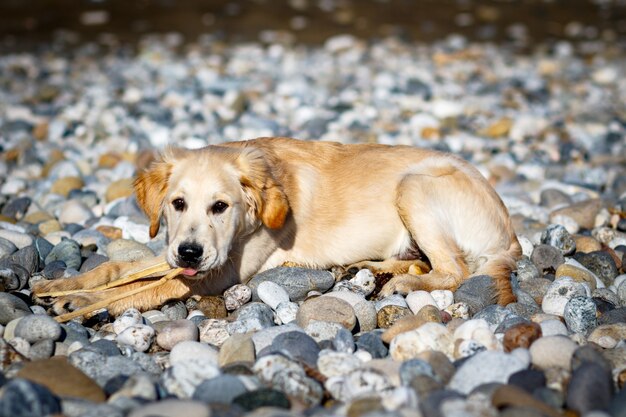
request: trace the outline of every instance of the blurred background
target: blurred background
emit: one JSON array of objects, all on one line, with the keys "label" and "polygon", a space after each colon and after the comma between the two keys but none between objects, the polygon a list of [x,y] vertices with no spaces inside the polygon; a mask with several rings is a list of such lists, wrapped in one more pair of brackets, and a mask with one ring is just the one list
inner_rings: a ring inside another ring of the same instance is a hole
[{"label": "blurred background", "polygon": [[5,48],[19,44],[22,48],[29,42],[45,41],[60,33],[79,36],[81,40],[92,40],[112,34],[121,41],[134,41],[144,34],[175,32],[184,36],[185,40],[194,40],[199,34],[208,33],[231,41],[250,40],[318,43],[336,34],[349,33],[366,39],[393,35],[411,40],[432,41],[456,32],[472,40],[495,41],[516,41],[526,43],[555,39],[620,41],[626,32],[626,0],[360,0],[61,0],[0,0],[0,38]]}]

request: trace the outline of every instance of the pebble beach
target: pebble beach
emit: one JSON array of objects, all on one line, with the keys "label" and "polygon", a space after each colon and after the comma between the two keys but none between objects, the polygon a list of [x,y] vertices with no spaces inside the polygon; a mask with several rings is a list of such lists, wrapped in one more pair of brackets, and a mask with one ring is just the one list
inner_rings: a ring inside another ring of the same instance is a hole
[{"label": "pebble beach", "polygon": [[[0,388],[0,416],[135,417],[343,416],[454,417],[626,416],[626,61],[620,47],[602,40],[582,42],[558,41],[521,48],[515,43],[477,43],[457,34],[426,44],[389,37],[368,41],[348,35],[333,36],[320,45],[303,45],[272,36],[253,42],[230,42],[206,35],[191,43],[174,34],[143,37],[135,47],[93,42],[75,43],[62,34],[43,48],[0,55]],[[454,292],[443,290],[377,297],[388,276],[336,268],[327,271],[282,267],[266,271],[222,294],[169,302],[157,310],[141,312],[131,308],[115,319],[104,310],[89,318],[58,324],[45,306],[33,304],[30,287],[41,279],[69,279],[108,260],[138,260],[161,252],[166,244],[164,231],[150,240],[147,219],[132,196],[132,179],[168,144],[191,148],[263,136],[288,136],[306,140],[417,146],[452,152],[472,162],[493,185],[510,212],[524,253],[511,277],[517,302],[502,307],[495,303],[491,276],[472,276]]]}]

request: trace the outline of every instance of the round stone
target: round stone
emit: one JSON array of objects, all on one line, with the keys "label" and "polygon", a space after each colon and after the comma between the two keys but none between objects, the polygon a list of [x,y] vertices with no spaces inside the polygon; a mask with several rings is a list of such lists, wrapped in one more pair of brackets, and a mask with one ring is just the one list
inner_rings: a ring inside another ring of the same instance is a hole
[{"label": "round stone", "polygon": [[573,253],[576,248],[575,241],[566,229],[566,228],[559,224],[551,224],[543,232],[541,236],[541,243],[549,245],[560,250],[563,255],[567,255]]},{"label": "round stone", "polygon": [[320,296],[305,301],[301,306],[297,315],[297,322],[300,327],[305,328],[311,321],[321,321],[337,323],[349,330],[353,329],[356,323],[356,316],[352,307],[347,302],[335,297],[324,296]]},{"label": "round stone", "polygon": [[264,281],[259,284],[257,288],[257,294],[260,299],[266,304],[270,306],[274,310],[276,310],[279,304],[289,302],[289,296],[287,292],[279,285],[273,282],[269,281]]},{"label": "round stone", "polygon": [[143,324],[143,319],[142,315],[138,310],[134,308],[130,308],[122,313],[121,315],[116,318],[112,325],[113,330],[115,334],[119,334],[129,327],[134,325]]},{"label": "round stone", "polygon": [[119,344],[131,346],[135,351],[144,352],[148,350],[152,343],[154,337],[155,331],[152,327],[141,324],[134,324],[126,328],[118,334],[116,339]]},{"label": "round stone", "polygon": [[444,353],[450,357],[453,357],[453,340],[452,336],[446,327],[442,324],[429,322],[422,325],[419,328],[401,333],[394,337],[391,341],[389,350],[392,358],[397,361],[401,361],[410,359],[417,358],[419,353],[429,350],[436,350]]},{"label": "round stone", "polygon": [[504,333],[503,342],[504,351],[509,352],[517,348],[523,348],[528,349],[533,342],[542,336],[542,327],[536,323],[521,323],[511,327]]},{"label": "round stone", "polygon": [[536,340],[529,348],[532,364],[539,369],[547,369],[552,367],[556,367],[569,370],[571,366],[571,359],[577,347],[577,345],[568,338],[561,336],[545,336]]},{"label": "round stone", "polygon": [[437,303],[430,293],[426,291],[414,291],[409,293],[406,297],[406,302],[412,312],[416,315],[424,306],[428,305],[437,307]]},{"label": "round stone", "polygon": [[185,341],[197,341],[199,336],[198,327],[192,322],[190,320],[182,319],[169,322],[158,332],[156,341],[159,346],[166,350],[170,350],[179,343]]},{"label": "round stone", "polygon": [[484,351],[476,354],[464,362],[452,378],[448,387],[464,394],[469,394],[472,390],[480,385],[490,383],[506,383],[511,375],[528,367],[529,363],[511,354],[495,351]]},{"label": "round stone", "polygon": [[553,282],[547,290],[541,304],[542,310],[546,313],[560,316],[564,316],[565,307],[569,300],[575,297],[587,297],[587,289],[581,284],[568,277],[565,277]]},{"label": "round stone", "polygon": [[50,317],[43,315],[29,315],[22,318],[17,324],[15,331],[15,336],[20,337],[26,340],[30,343],[34,343],[43,340],[49,340],[56,341],[61,337],[62,331],[60,324]]},{"label": "round stone", "polygon": [[408,315],[411,315],[411,312],[408,308],[390,304],[383,307],[378,310],[377,317],[377,324],[379,328],[386,329],[390,327],[400,319]]},{"label": "round stone", "polygon": [[27,304],[20,298],[12,294],[4,292],[0,292],[0,324],[5,326],[11,321],[21,317],[27,316],[32,314],[32,312]]},{"label": "round stone", "polygon": [[154,416],[165,417],[177,417],[181,416],[190,417],[211,417],[211,410],[207,405],[199,401],[172,399],[166,399],[160,401],[148,404],[135,409],[127,415],[130,417],[150,417]]},{"label": "round stone", "polygon": [[106,246],[106,254],[111,261],[125,261],[130,262],[154,257],[153,251],[143,244],[132,240],[123,239],[119,239],[113,241]]},{"label": "round stone", "polygon": [[204,343],[193,341],[183,341],[176,344],[171,350],[169,358],[172,365],[179,363],[191,361],[194,362],[210,364],[216,366],[218,362],[218,351],[209,345]]}]

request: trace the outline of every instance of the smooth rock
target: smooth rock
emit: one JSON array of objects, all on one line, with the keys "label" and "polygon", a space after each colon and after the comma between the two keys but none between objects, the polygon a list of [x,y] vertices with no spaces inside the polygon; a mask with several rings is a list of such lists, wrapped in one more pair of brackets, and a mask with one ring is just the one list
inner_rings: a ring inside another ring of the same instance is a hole
[{"label": "smooth rock", "polygon": [[464,281],[454,293],[454,299],[455,303],[463,302],[468,306],[471,314],[474,314],[491,304],[495,304],[497,297],[494,281],[490,276],[484,275],[471,277]]},{"label": "smooth rock", "polygon": [[191,398],[206,404],[217,403],[230,404],[233,400],[236,397],[247,392],[246,386],[242,383],[240,379],[235,376],[229,375],[221,375],[214,378],[206,380],[197,386]]},{"label": "smooth rock", "polygon": [[540,244],[535,247],[531,255],[531,260],[536,266],[540,273],[555,271],[558,267],[560,265],[564,263],[564,257],[560,250],[550,245]]},{"label": "smooth rock", "polygon": [[496,351],[484,351],[476,354],[464,362],[452,378],[448,387],[464,394],[467,394],[480,385],[488,383],[506,383],[511,375],[528,367],[529,363],[514,355]]},{"label": "smooth rock", "polygon": [[440,310],[444,310],[450,306],[454,303],[454,295],[452,291],[448,290],[435,290],[430,293],[436,303],[436,305]]},{"label": "smooth rock", "polygon": [[409,307],[414,314],[416,314],[420,311],[423,306],[429,305],[437,307],[437,303],[430,293],[426,291],[414,291],[406,295],[406,302]]},{"label": "smooth rock", "polygon": [[562,208],[552,211],[551,216],[567,216],[573,219],[581,228],[592,229],[595,223],[595,218],[600,209],[602,204],[599,199],[591,199],[579,202],[578,202]]},{"label": "smooth rock", "polygon": [[578,282],[585,283],[589,286],[592,291],[596,289],[597,285],[596,277],[589,271],[583,268],[580,268],[568,263],[564,263],[558,267],[555,273],[555,279],[559,279],[563,277],[569,277]]},{"label": "smooth rock", "polygon": [[64,397],[82,398],[96,403],[105,401],[105,395],[102,389],[90,378],[78,369],[68,363],[65,357],[56,357],[49,359],[32,361],[28,363],[18,371],[17,377],[26,379],[44,386],[57,396]]},{"label": "smooth rock", "polygon": [[618,270],[614,260],[608,252],[602,251],[595,251],[597,252],[583,253],[579,253],[575,254],[574,259],[581,263],[586,268],[597,276],[604,284],[607,287],[611,286],[615,278],[618,274]]},{"label": "smooth rock", "polygon": [[82,202],[78,200],[69,200],[61,206],[59,212],[58,221],[63,224],[68,224],[73,223],[80,224],[84,224],[90,219],[94,216],[92,211],[87,205]]},{"label": "smooth rock", "polygon": [[333,291],[325,294],[325,296],[338,298],[348,302],[351,306],[356,316],[359,330],[363,332],[371,331],[376,328],[376,323],[377,319],[375,306],[373,302],[366,300],[363,294],[346,291]]},{"label": "smooth rock", "polygon": [[502,343],[505,351],[510,352],[517,348],[523,348],[528,349],[534,341],[542,337],[542,327],[536,323],[521,323],[510,328],[505,332]]},{"label": "smooth rock", "polygon": [[213,366],[217,366],[218,360],[218,351],[210,345],[195,341],[182,341],[173,347],[170,353],[169,359],[171,364],[174,365],[180,363],[195,362],[199,364],[209,364]]},{"label": "smooth rock", "polygon": [[63,177],[65,178],[60,178],[53,183],[50,189],[50,193],[54,193],[64,196],[62,197],[67,197],[70,191],[76,189],[80,189],[85,185],[82,179],[78,177]]},{"label": "smooth rock", "polygon": [[77,270],[79,269],[82,262],[79,243],[71,239],[64,239],[54,247],[45,259],[45,263],[48,264],[54,261],[61,260],[70,268]]},{"label": "smooth rock", "polygon": [[305,328],[311,321],[321,321],[337,323],[349,330],[353,329],[356,323],[356,316],[353,309],[348,302],[342,300],[335,297],[322,296],[306,300],[301,306],[298,312],[296,320],[299,326]]},{"label": "smooth rock", "polygon": [[536,367],[543,370],[553,367],[557,367],[567,370],[571,369],[571,359],[577,347],[577,345],[568,338],[561,336],[545,336],[536,340],[529,348],[532,364]]},{"label": "smooth rock", "polygon": [[165,399],[158,402],[148,404],[129,412],[128,417],[152,417],[156,416],[163,417],[178,417],[182,416],[189,417],[211,417],[211,410],[207,405],[198,401],[175,399]]},{"label": "smooth rock", "polygon": [[257,300],[256,289],[260,282],[269,281],[276,283],[286,290],[291,301],[299,301],[304,300],[310,291],[317,291],[324,292],[331,288],[335,281],[334,276],[328,271],[299,268],[278,267],[263,272],[253,277],[247,284],[253,290],[253,299]]},{"label": "smooth rock", "polygon": [[161,307],[161,311],[168,319],[172,321],[177,320],[181,320],[186,318],[188,313],[185,303],[179,300],[171,301],[167,302]]},{"label": "smooth rock", "polygon": [[601,325],[594,329],[588,337],[588,341],[595,343],[607,349],[611,349],[615,347],[619,341],[626,339],[626,323],[617,323],[615,324]]},{"label": "smooth rock", "polygon": [[21,317],[32,315],[32,312],[26,303],[20,298],[12,294],[0,292],[0,324],[6,326],[11,321]]},{"label": "smooth rock", "polygon": [[15,329],[15,336],[23,338],[30,343],[34,343],[43,340],[51,340],[56,341],[61,337],[62,331],[61,326],[55,320],[48,316],[40,315],[29,315],[22,318],[16,326]]},{"label": "smooth rock", "polygon": [[187,299],[186,306],[188,310],[198,309],[204,314],[204,316],[210,319],[222,319],[227,317],[228,313],[226,307],[224,298],[219,296],[204,296],[200,297],[194,297]]},{"label": "smooth rock", "polygon": [[320,349],[314,339],[304,333],[297,331],[290,331],[292,332],[279,333],[274,339],[269,349],[274,352],[281,352],[291,359],[300,362],[302,362],[313,368],[316,366]]},{"label": "smooth rock", "polygon": [[574,370],[571,380],[569,384],[566,399],[566,404],[568,408],[574,410],[583,415],[592,411],[596,411],[600,410],[607,411],[609,408],[613,394],[613,385],[611,372],[596,364],[587,362]]},{"label": "smooth rock", "polygon": [[60,399],[43,386],[21,378],[16,378],[7,382],[2,388],[0,395],[0,415],[4,416],[19,417],[28,417],[53,415],[61,412],[61,406]]},{"label": "smooth rock", "polygon": [[318,358],[317,365],[318,370],[327,378],[338,376],[343,376],[356,369],[362,365],[362,361],[350,353],[342,352],[336,352],[328,350],[322,350]]},{"label": "smooth rock", "polygon": [[362,334],[356,341],[356,345],[358,349],[363,350],[369,352],[374,359],[379,359],[387,357],[388,353],[388,349],[387,348],[382,341],[380,333],[375,331]]},{"label": "smooth rock", "polygon": [[154,253],[144,244],[131,240],[123,239],[119,239],[108,244],[106,248],[106,254],[111,261],[127,261],[127,262],[140,260],[154,257]]},{"label": "smooth rock", "polygon": [[157,344],[165,350],[171,350],[179,343],[185,341],[197,341],[199,337],[198,327],[192,322],[188,320],[183,319],[169,322],[158,332],[156,339]]},{"label": "smooth rock", "polygon": [[559,320],[554,319],[550,320],[545,320],[540,323],[541,331],[544,336],[556,336],[558,335],[567,336],[568,332],[567,328],[564,323]]},{"label": "smooth rock", "polygon": [[389,349],[391,356],[394,360],[400,361],[417,358],[419,353],[429,350],[436,350],[445,353],[449,358],[453,356],[453,337],[443,324],[428,322],[416,329],[401,333],[394,337],[391,341]]},{"label": "smooth rock", "polygon": [[[178,360],[163,372],[160,377],[160,381],[164,388],[171,394],[183,399],[191,397],[199,385],[205,380],[213,378],[221,373],[215,364],[218,358],[215,358],[215,363],[203,362],[198,357],[191,357],[184,361]],[[182,343],[173,348],[175,349],[182,344]],[[195,343],[193,342],[183,342],[186,343]]]},{"label": "smooth rock", "polygon": [[289,302],[289,296],[287,292],[279,285],[271,281],[265,281],[260,283],[257,287],[257,295],[264,303],[268,305],[274,310],[276,310],[279,304]]},{"label": "smooth rock", "polygon": [[199,329],[199,337],[200,341],[217,347],[221,346],[230,335],[228,330],[229,322],[225,320],[215,319],[205,319],[198,325]]},{"label": "smooth rock", "polygon": [[234,334],[225,340],[220,349],[218,357],[219,366],[223,368],[231,364],[242,363],[253,364],[255,359],[255,348],[250,334]]}]

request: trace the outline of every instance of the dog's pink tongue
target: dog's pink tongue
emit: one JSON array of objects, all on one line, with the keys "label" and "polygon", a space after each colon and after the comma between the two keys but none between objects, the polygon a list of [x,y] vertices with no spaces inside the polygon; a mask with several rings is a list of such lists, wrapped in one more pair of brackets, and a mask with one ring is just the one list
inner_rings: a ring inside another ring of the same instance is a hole
[{"label": "dog's pink tongue", "polygon": [[187,268],[182,271],[182,274],[186,276],[194,276],[196,275],[198,271],[194,269]]}]

